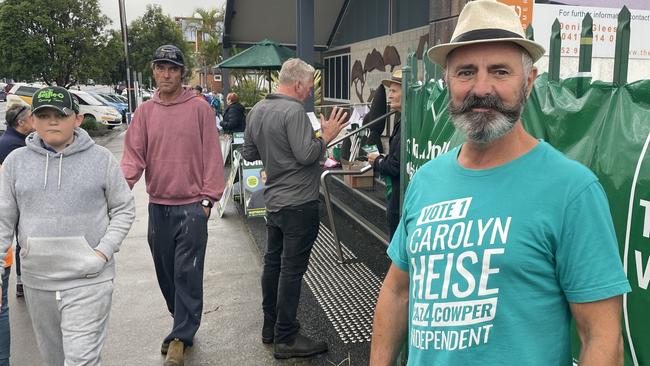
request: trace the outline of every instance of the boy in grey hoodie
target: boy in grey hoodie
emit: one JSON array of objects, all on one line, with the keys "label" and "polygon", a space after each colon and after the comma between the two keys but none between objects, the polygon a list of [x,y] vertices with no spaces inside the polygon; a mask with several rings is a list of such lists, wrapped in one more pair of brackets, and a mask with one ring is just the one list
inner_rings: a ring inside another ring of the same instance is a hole
[{"label": "boy in grey hoodie", "polygon": [[95,144],[84,130],[79,128],[83,118],[74,97],[65,89],[58,87],[46,87],[35,92],[32,104],[36,131],[27,137],[27,146],[14,151],[5,159],[0,177],[0,257],[4,258],[17,225],[21,250],[22,274],[26,301],[41,354],[46,364],[53,366],[74,365],[99,365],[102,346],[106,336],[112,297],[115,268],[113,254],[118,251],[134,219],[135,210],[133,197],[116,160],[108,150]]}]

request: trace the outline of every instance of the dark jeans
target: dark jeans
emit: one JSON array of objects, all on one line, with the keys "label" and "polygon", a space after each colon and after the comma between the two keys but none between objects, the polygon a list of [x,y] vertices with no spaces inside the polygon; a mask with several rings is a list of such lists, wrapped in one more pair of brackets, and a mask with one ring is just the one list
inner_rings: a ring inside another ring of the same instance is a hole
[{"label": "dark jeans", "polygon": [[275,333],[274,338],[276,343],[290,343],[298,333],[300,325],[296,318],[301,289],[302,278],[307,269],[311,250],[319,230],[319,201],[313,201],[297,206],[286,207],[276,212],[267,212],[267,233],[268,237],[267,250],[264,256],[264,265],[262,277],[263,310],[266,324],[275,324]]},{"label": "dark jeans", "polygon": [[11,267],[6,267],[3,275],[2,276],[2,305],[0,309],[0,366],[9,366],[10,348],[10,332],[9,313],[8,298],[7,294],[8,290],[9,277],[11,272]]},{"label": "dark jeans", "polygon": [[149,203],[149,214],[148,241],[152,253],[158,282],[168,308],[174,319],[172,331],[165,339],[166,343],[178,337],[186,346],[191,346],[195,335],[200,325],[203,305],[203,279],[204,263],[207,240],[207,217],[201,205],[197,203],[175,206],[162,205]]}]

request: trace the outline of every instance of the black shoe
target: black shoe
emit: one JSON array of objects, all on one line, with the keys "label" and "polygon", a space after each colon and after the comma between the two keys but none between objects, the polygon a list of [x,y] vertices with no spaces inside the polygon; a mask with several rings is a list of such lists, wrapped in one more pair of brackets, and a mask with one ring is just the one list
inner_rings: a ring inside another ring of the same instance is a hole
[{"label": "black shoe", "polygon": [[276,343],[274,349],[274,357],[277,359],[285,359],[297,357],[310,357],[322,353],[327,352],[328,346],[326,342],[313,340],[299,333],[298,333],[295,339],[289,343]]},{"label": "black shoe", "polygon": [[274,324],[265,321],[262,330],[262,342],[265,344],[269,344],[273,343],[274,339]]},{"label": "black shoe", "polygon": [[167,341],[163,341],[161,347],[161,354],[166,355],[168,351],[169,346],[169,342]]},{"label": "black shoe", "polygon": [[17,284],[16,287],[16,296],[19,297],[24,297],[24,291],[23,284]]}]

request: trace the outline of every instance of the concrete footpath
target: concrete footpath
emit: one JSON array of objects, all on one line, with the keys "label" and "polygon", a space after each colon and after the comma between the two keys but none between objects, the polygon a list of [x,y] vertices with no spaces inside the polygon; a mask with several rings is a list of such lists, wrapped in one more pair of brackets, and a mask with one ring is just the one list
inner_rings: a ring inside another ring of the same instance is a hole
[{"label": "concrete footpath", "polygon": [[[205,265],[203,321],[193,347],[186,351],[186,365],[310,365],[310,360],[275,361],[272,354],[272,346],[263,345],[261,341],[261,327],[262,323],[260,278],[261,272],[261,255],[253,242],[245,223],[236,206],[231,203],[222,219],[211,217],[208,228],[209,238]],[[147,229],[147,207],[148,201],[143,177],[134,188],[136,203],[136,219],[128,236],[116,256],[117,270],[108,338],[102,354],[102,364],[112,366],[135,365],[139,366],[162,365],[164,358],[160,353],[160,343],[172,326],[172,319],[167,311],[157,283],[152,260],[146,239]],[[15,298],[15,272],[11,278],[9,295],[12,338],[11,365],[26,366],[43,364],[37,349],[24,300]],[[119,132],[100,142],[114,153],[117,159],[121,159],[123,148],[124,132]]]}]

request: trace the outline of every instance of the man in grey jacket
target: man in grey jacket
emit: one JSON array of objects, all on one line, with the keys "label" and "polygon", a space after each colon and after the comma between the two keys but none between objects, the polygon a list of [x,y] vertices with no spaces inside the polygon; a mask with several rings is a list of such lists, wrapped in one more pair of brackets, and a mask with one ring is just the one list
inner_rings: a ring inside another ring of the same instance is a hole
[{"label": "man in grey jacket", "polygon": [[347,114],[335,107],[327,121],[321,114],[321,131],[314,131],[302,103],[312,93],[314,68],[299,59],[290,59],[284,63],[279,75],[280,84],[277,91],[255,105],[248,116],[243,151],[244,158],[249,161],[262,160],[267,174],[267,180],[264,194],[267,211],[267,229],[268,241],[265,255],[262,282],[264,323],[262,331],[262,343],[275,343],[273,355],[277,358],[307,357],[327,351],[327,343],[313,340],[299,333],[300,326],[296,318],[302,278],[307,268],[312,247],[318,234],[319,222],[319,179],[321,171],[319,160],[324,154],[328,142],[335,138],[344,126]]},{"label": "man in grey jacket", "polygon": [[4,161],[0,178],[0,258],[4,258],[17,226],[21,245],[22,273],[26,300],[39,348],[45,364],[53,366],[74,365],[99,365],[102,346],[107,334],[108,318],[111,305],[115,267],[113,254],[118,251],[134,220],[135,209],[133,197],[116,160],[108,150],[95,144],[85,131],[79,128],[83,118],[73,97],[67,90],[59,87],[45,87],[34,94],[32,107],[36,132],[27,137],[27,146],[13,151]]}]

